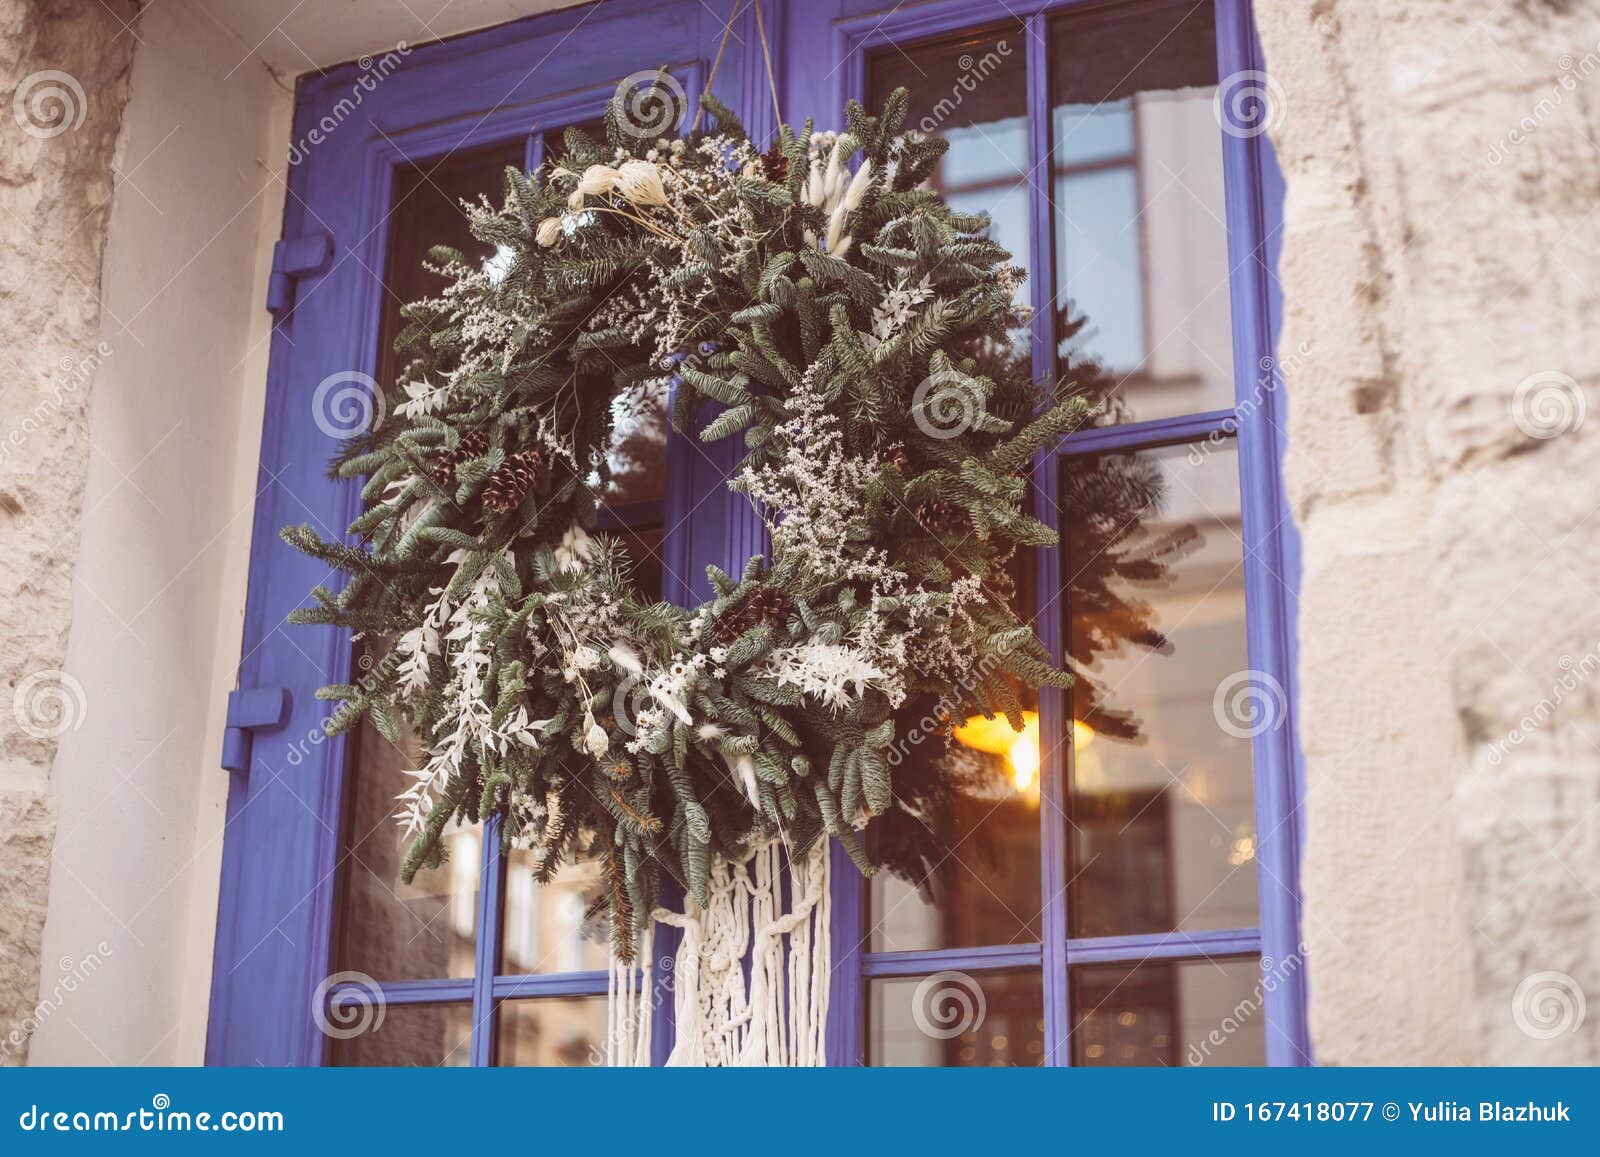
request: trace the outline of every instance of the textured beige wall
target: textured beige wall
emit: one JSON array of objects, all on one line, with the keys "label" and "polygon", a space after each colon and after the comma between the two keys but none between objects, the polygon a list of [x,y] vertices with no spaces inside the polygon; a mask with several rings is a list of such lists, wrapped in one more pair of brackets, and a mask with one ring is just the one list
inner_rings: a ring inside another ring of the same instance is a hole
[{"label": "textured beige wall", "polygon": [[113,188],[113,165],[136,39],[124,25],[137,15],[133,0],[84,5],[73,0],[0,0],[0,232],[0,436],[0,693],[0,923],[0,1063],[20,1063],[38,1016],[40,946],[57,812],[46,791],[58,737],[79,724],[87,708],[79,682],[64,667],[80,513],[91,452],[86,415],[90,384],[107,353],[100,346],[102,255]]},{"label": "textured beige wall", "polygon": [[1256,8],[1271,82],[1272,136],[1288,183],[1282,277],[1288,308],[1280,348],[1307,350],[1286,373],[1290,405],[1288,487],[1303,537],[1300,734],[1307,760],[1305,886],[1313,1040],[1324,1063],[1595,1063],[1600,1057],[1600,652],[1600,487],[1594,474],[1600,414],[1587,415],[1600,374],[1600,28],[1592,4],[1493,0],[1264,0]]},{"label": "textured beige wall", "polygon": [[[103,266],[101,338],[113,352],[98,369],[88,416],[91,451],[73,582],[66,668],[78,679],[88,711],[61,739],[49,781],[58,816],[43,944],[42,1015],[30,1051],[30,1064],[172,1064],[202,1060],[228,777],[218,766],[224,706],[238,663],[271,319],[262,306],[272,243],[280,231],[289,93],[235,36],[207,16],[202,0],[162,0],[143,9],[123,123],[118,190],[111,209]],[[95,972],[57,997],[59,979],[93,956]]]}]

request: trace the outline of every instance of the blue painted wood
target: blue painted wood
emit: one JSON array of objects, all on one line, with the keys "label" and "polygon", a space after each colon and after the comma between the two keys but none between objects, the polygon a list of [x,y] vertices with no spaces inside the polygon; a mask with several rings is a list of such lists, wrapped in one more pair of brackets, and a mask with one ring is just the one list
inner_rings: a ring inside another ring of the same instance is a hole
[{"label": "blue painted wood", "polygon": [[[1046,686],[1039,693],[1041,742],[1040,793],[1041,828],[1042,968],[1053,982],[1044,984],[1044,1064],[1054,1067],[1069,1060],[1070,992],[1066,983],[1068,820],[1068,798],[1072,752],[1071,706],[1066,692]],[[1030,302],[1034,311],[1031,330],[1032,371],[1036,380],[1054,380],[1057,346],[1053,246],[1054,215],[1047,20],[1041,12],[1027,17],[1026,56],[1029,126]],[[1057,665],[1065,662],[1063,551],[1056,549],[1035,551],[1036,588],[1040,604],[1033,626]],[[1047,448],[1034,456],[1032,514],[1048,525],[1059,526],[1059,473]]]},{"label": "blue painted wood", "polygon": [[[349,678],[349,639],[331,628],[295,628],[293,644],[282,633],[283,617],[331,574],[277,543],[279,526],[306,520],[335,536],[360,506],[355,488],[327,484],[322,470],[335,445],[312,422],[310,401],[318,383],[333,373],[375,373],[388,209],[396,165],[522,136],[530,164],[542,157],[543,130],[598,115],[613,90],[597,82],[669,63],[696,98],[733,1],[610,0],[418,48],[290,170],[283,236],[295,240],[316,229],[332,239],[332,259],[297,279],[294,310],[279,312],[272,343],[240,687],[287,687],[291,704],[284,727],[256,735],[247,767],[231,780],[207,1055],[209,1063],[318,1063],[324,1046],[312,1019],[311,994],[329,967],[344,774],[344,742],[322,740],[316,686]],[[1238,430],[1246,513],[1251,663],[1281,679],[1294,701],[1292,622],[1299,547],[1287,527],[1278,471],[1285,400],[1279,390],[1245,415],[1248,370],[1270,353],[1281,304],[1271,278],[1281,216],[1281,183],[1265,140],[1225,140],[1234,304],[1240,409],[1072,435],[1059,450],[1068,455],[1173,443]],[[881,0],[763,1],[784,112],[837,128],[844,96],[861,94],[866,48],[1003,20],[1028,19],[1031,106],[1047,109],[1043,17],[1089,0],[943,0],[885,13]],[[740,450],[676,437],[668,446],[671,480],[665,503],[667,596],[682,603],[706,595],[705,561],[735,573],[767,544],[755,512],[722,486]],[[1126,951],[1206,955],[1210,941],[1165,938],[1159,946],[1066,939],[1064,798],[1071,748],[1054,743],[1044,752],[1046,945],[1003,949],[993,959],[1033,951],[1049,976],[1046,1020],[1052,1055],[1066,1054],[1066,965]],[[1291,726],[1255,744],[1263,896],[1261,950],[1282,959],[1297,946],[1298,765]],[[845,950],[833,976],[830,1063],[860,1063],[863,977],[870,968],[926,967],[937,960],[862,956],[864,915],[859,875],[835,847],[834,943]],[[494,963],[481,961],[475,979],[382,986],[396,1000],[473,1000],[481,1009],[510,996],[604,992],[604,973],[528,978],[493,977]],[[752,9],[744,11],[715,82],[758,140],[771,132],[771,105]],[[1053,370],[1049,181],[1039,180],[1032,199],[1036,370]],[[362,75],[351,63],[299,83],[293,131],[297,142],[344,100]],[[1268,999],[1269,1057],[1276,1064],[1305,1059],[1303,989],[1281,984]],[[1261,64],[1246,0],[1217,0],[1222,75]],[[486,953],[498,941],[500,865],[485,853]],[[1041,458],[1033,509],[1054,519],[1056,472]],[[1047,735],[1068,735],[1065,697],[1047,693],[1040,703]],[[1059,552],[1039,552],[1040,591],[1060,589]],[[1061,617],[1047,613],[1037,625],[1048,648],[1062,654]],[[1035,162],[1048,155],[1047,125],[1038,117],[1029,139]],[[658,1050],[671,1044],[669,999],[658,1015]],[[492,1054],[492,1027],[473,1046],[477,1064]]]},{"label": "blue painted wood", "polygon": [[1183,932],[1069,939],[1063,937],[1061,952],[1050,953],[1047,942],[978,947],[870,953],[862,955],[859,973],[864,977],[918,976],[949,969],[977,972],[1046,966],[1051,955],[1059,957],[1059,965],[1051,974],[1065,976],[1065,966],[1100,963],[1139,963],[1149,960],[1231,957],[1256,954],[1261,950],[1262,938],[1259,928],[1247,928],[1197,932]]},{"label": "blue painted wood", "polygon": [[1067,945],[1067,961],[1073,965],[1104,963],[1141,963],[1154,960],[1205,959],[1253,955],[1261,951],[1262,937],[1258,929],[1248,928],[1189,933],[1179,932],[1160,934],[1105,937],[1070,940]]},{"label": "blue painted wood", "polygon": [[248,772],[252,731],[281,725],[287,716],[289,701],[288,689],[273,687],[232,691],[229,696],[226,714],[221,766],[229,771]]},{"label": "blue painted wood", "polygon": [[[1282,186],[1265,137],[1223,136],[1230,267],[1238,271],[1231,284],[1242,507],[1248,652],[1251,666],[1283,709],[1279,724],[1254,737],[1253,744],[1263,955],[1281,969],[1288,960],[1304,962],[1299,930],[1300,786],[1295,720],[1297,706],[1293,628],[1298,579],[1298,547],[1282,486],[1283,431],[1287,430],[1286,402],[1275,371],[1277,302],[1274,297],[1276,242],[1282,223]],[[1304,1065],[1311,1061],[1305,1013],[1305,968],[1296,966],[1283,983],[1270,986],[1264,1004],[1269,1065]],[[1264,70],[1248,0],[1216,0],[1219,75]]]},{"label": "blue painted wood", "polygon": [[[473,999],[473,981],[469,979],[431,979],[425,980],[380,983],[375,988],[384,1005],[398,1006],[423,1004],[466,1003]],[[370,1002],[374,990],[369,985],[351,983],[335,985],[328,990],[329,1006],[348,1002],[358,1004]]]},{"label": "blue painted wood", "polygon": [[1231,409],[1085,429],[1067,435],[1058,446],[1057,453],[1065,457],[1080,457],[1113,452],[1125,452],[1191,442],[1213,437],[1230,437],[1237,431],[1237,411]]},{"label": "blue painted wood", "polygon": [[494,981],[493,994],[497,1000],[544,997],[594,995],[605,995],[608,985],[608,973],[602,969],[575,972],[497,977]]},{"label": "blue painted wood", "polygon": [[312,273],[321,272],[331,260],[333,247],[332,239],[323,232],[315,232],[292,240],[279,241],[275,246],[266,299],[266,308],[273,314],[281,314],[293,304],[295,280]]},{"label": "blue painted wood", "polygon": [[942,970],[955,970],[978,972],[1022,968],[1040,968],[1043,958],[1043,946],[1037,943],[998,946],[870,953],[863,956],[860,971],[861,975],[867,978],[923,975]]},{"label": "blue painted wood", "polygon": [[[297,87],[293,141],[304,142],[319,123],[336,125],[321,143],[304,150],[289,171],[283,237],[297,239],[314,227],[333,239],[328,268],[299,279],[294,310],[279,316],[272,342],[239,685],[288,687],[292,704],[284,727],[256,735],[248,774],[235,773],[230,786],[207,1054],[217,1064],[317,1064],[325,1044],[313,1018],[313,990],[330,968],[345,771],[345,741],[323,739],[319,728],[332,707],[313,698],[318,685],[349,681],[350,640],[334,628],[294,627],[291,642],[284,620],[315,585],[338,582],[327,568],[279,544],[281,526],[307,521],[325,536],[338,537],[360,506],[356,487],[328,483],[324,468],[337,446],[313,421],[312,398],[319,383],[333,374],[375,374],[388,208],[397,164],[520,137],[580,108],[598,113],[611,92],[594,84],[674,62],[685,66],[685,88],[696,90],[729,6],[669,0],[614,0],[607,4],[546,14],[469,36],[409,50],[402,63],[352,107],[348,95],[364,74],[352,63],[303,80]],[[717,85],[722,98],[736,104],[744,45],[730,44]]]},{"label": "blue painted wood", "polygon": [[862,979],[865,957],[865,888],[862,874],[842,847],[835,840],[830,847],[830,942],[833,958],[830,980],[828,1019],[825,1047],[827,1065],[836,1067],[857,1066],[864,1064],[864,988]]},{"label": "blue painted wood", "polygon": [[493,1064],[498,1023],[495,1013],[494,982],[500,966],[503,933],[506,866],[501,853],[501,816],[495,814],[486,818],[483,825],[482,856],[478,896],[473,994],[473,1025],[471,1047],[471,1063],[477,1067]]}]

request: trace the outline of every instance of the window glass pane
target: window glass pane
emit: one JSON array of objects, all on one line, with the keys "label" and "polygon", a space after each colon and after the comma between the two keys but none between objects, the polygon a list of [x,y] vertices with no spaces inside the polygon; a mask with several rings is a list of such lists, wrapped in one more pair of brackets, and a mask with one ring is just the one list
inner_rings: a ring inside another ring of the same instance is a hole
[{"label": "window glass pane", "polygon": [[[922,763],[940,759],[956,775],[977,785],[972,795],[949,798],[947,817],[922,819],[898,809],[877,819],[868,833],[874,862],[882,866],[869,881],[869,951],[898,951],[1033,942],[1040,940],[1040,820],[1037,782],[1018,790],[1009,772],[1006,757],[930,740],[896,769],[897,794],[902,794],[907,771],[921,778],[934,772]],[[892,869],[910,863],[913,883]]]},{"label": "window glass pane", "polygon": [[482,850],[479,829],[450,826],[443,839],[447,858],[439,867],[421,869],[410,884],[401,883],[400,870],[410,842],[395,820],[397,795],[413,782],[406,772],[420,766],[420,748],[409,734],[401,748],[392,744],[365,720],[351,736],[350,794],[347,803],[346,854],[340,867],[344,875],[342,906],[338,915],[338,969],[360,971],[381,981],[471,977],[474,971],[474,937]]},{"label": "window glass pane", "polygon": [[612,403],[613,423],[612,441],[608,451],[610,478],[602,497],[606,505],[614,507],[643,502],[660,502],[666,495],[667,435],[669,427],[669,386],[665,378],[643,382],[618,395]]},{"label": "window glass pane", "polygon": [[633,566],[631,577],[633,589],[643,596],[653,599],[663,598],[665,573],[664,552],[664,531],[660,525],[634,526],[606,532],[613,534],[623,542]]},{"label": "window glass pane", "polygon": [[926,977],[871,980],[867,989],[868,1061],[874,1066],[1036,1066],[1044,1063],[1043,993],[1040,972],[1031,970],[987,973],[939,972]]},{"label": "window glass pane", "polygon": [[365,1030],[345,1039],[336,1037],[329,1042],[328,1061],[333,1066],[433,1066],[463,1067],[469,1065],[472,1028],[472,1011],[469,1003],[436,1005],[388,1005],[383,1007],[381,1019],[375,1015]]},{"label": "window glass pane", "polygon": [[[945,720],[934,698],[914,699],[898,717],[898,742],[891,755],[897,804],[868,828],[869,853],[879,868],[868,884],[868,951],[898,951],[1035,942],[1041,939],[1041,879],[1039,742],[1036,692],[1024,688],[1023,702],[1029,730],[1016,734],[1003,719]],[[1011,606],[1025,620],[1035,604],[1033,556],[1021,551],[1010,565]]]},{"label": "window glass pane", "polygon": [[564,865],[550,882],[541,885],[535,878],[533,853],[517,848],[508,857],[501,973],[512,975],[592,970],[607,968],[609,927],[604,915],[587,916],[601,877],[599,860],[590,859]]},{"label": "window glass pane", "polygon": [[516,1067],[588,1067],[604,1065],[606,1036],[606,1000],[603,995],[569,998],[545,998],[504,1001],[500,1005],[496,1065]]},{"label": "window glass pane", "polygon": [[[548,161],[560,162],[564,157],[566,152],[564,135],[566,127],[545,131],[543,137],[544,158]],[[606,138],[603,118],[578,123],[570,126],[583,132],[599,143],[603,145]]]},{"label": "window glass pane", "polygon": [[1155,962],[1078,967],[1072,971],[1073,1065],[1137,1066],[1264,1065],[1265,1037],[1262,1010],[1264,991],[1259,962],[1253,958],[1246,960]]},{"label": "window glass pane", "polygon": [[[1027,195],[1028,163],[1028,118],[1026,76],[1026,29],[1019,23],[1006,23],[941,41],[888,47],[868,54],[866,105],[875,112],[896,87],[907,87],[911,97],[906,129],[945,137],[951,144],[931,182],[958,210],[987,213],[992,217],[991,237],[1011,251],[1018,265],[1027,265],[1030,233]],[[1028,300],[1023,286],[1018,298]]]},{"label": "window glass pane", "polygon": [[[365,721],[350,742],[343,903],[337,922],[339,968],[361,971],[381,980],[471,976],[481,845],[477,831],[450,830],[445,837],[446,863],[421,871],[410,885],[400,883],[399,870],[409,844],[394,821],[395,797],[411,783],[404,772],[419,766],[420,750],[412,738],[400,749],[384,739]],[[525,142],[519,139],[401,167],[395,172],[380,340],[380,382],[389,389],[399,368],[392,345],[402,326],[401,305],[441,292],[445,280],[422,268],[428,249],[446,243],[482,261],[493,257],[490,248],[472,237],[459,201],[483,195],[500,198],[505,166],[524,164]],[[366,660],[359,655],[354,679],[359,680]]]},{"label": "window glass pane", "polygon": [[1255,926],[1258,916],[1250,730],[1283,719],[1283,691],[1273,683],[1249,681],[1246,642],[1237,454],[1231,442],[1069,460],[1063,467],[1061,493],[1067,568],[1066,631],[1074,684],[1073,770],[1068,799],[1071,838],[1068,907],[1072,935],[1077,937]]},{"label": "window glass pane", "polygon": [[1109,372],[1101,391],[1111,404],[1103,422],[1142,420],[1224,408],[1234,400],[1221,135],[1212,107],[1217,81],[1212,5],[1198,4],[1120,6],[1058,16],[1050,24],[1053,225],[1057,306],[1069,305],[1084,328],[1063,342],[1061,374],[1081,377],[1073,363],[1093,357]]},{"label": "window glass pane", "polygon": [[422,268],[428,252],[435,245],[449,245],[475,260],[486,261],[494,256],[492,248],[473,237],[459,202],[485,195],[497,205],[502,195],[504,170],[508,166],[522,167],[526,160],[525,139],[520,138],[479,149],[458,151],[446,157],[401,166],[395,171],[392,210],[387,222],[389,231],[382,330],[380,337],[380,383],[386,390],[394,384],[400,365],[392,345],[403,327],[400,307],[420,299],[439,295],[447,285],[445,279]]}]

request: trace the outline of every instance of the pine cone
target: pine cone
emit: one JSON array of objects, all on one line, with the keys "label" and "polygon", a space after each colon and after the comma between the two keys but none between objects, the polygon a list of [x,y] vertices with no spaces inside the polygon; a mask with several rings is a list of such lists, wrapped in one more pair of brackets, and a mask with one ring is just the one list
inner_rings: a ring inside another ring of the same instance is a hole
[{"label": "pine cone", "polygon": [[945,500],[939,499],[922,505],[917,512],[917,519],[930,533],[939,538],[964,537],[970,530],[970,522],[966,513],[958,506]]},{"label": "pine cone", "polygon": [[754,626],[765,624],[781,626],[794,606],[791,597],[780,588],[763,586],[755,590],[739,605],[726,611],[715,623],[715,637],[721,645],[730,645]]},{"label": "pine cone", "polygon": [[714,622],[714,635],[718,643],[725,646],[733,643],[747,631],[753,623],[746,617],[748,602],[727,611]]},{"label": "pine cone", "polygon": [[780,588],[767,586],[759,588],[746,599],[746,614],[754,622],[778,626],[785,622],[793,606],[792,600],[788,594]]},{"label": "pine cone", "polygon": [[890,451],[889,458],[891,464],[895,470],[902,474],[906,474],[911,466],[911,458],[903,446],[896,446]]},{"label": "pine cone", "polygon": [[763,153],[760,157],[760,162],[763,174],[768,180],[777,183],[784,183],[787,178],[789,167],[789,161],[778,143],[774,142],[767,152]]},{"label": "pine cone", "polygon": [[490,441],[488,434],[480,429],[473,429],[461,434],[455,448],[444,451],[429,467],[429,477],[441,488],[453,492],[456,485],[455,469],[463,462],[482,455],[489,449]]},{"label": "pine cone", "polygon": [[485,483],[483,497],[485,506],[495,512],[504,513],[518,506],[536,483],[543,457],[537,449],[528,448],[511,455]]}]

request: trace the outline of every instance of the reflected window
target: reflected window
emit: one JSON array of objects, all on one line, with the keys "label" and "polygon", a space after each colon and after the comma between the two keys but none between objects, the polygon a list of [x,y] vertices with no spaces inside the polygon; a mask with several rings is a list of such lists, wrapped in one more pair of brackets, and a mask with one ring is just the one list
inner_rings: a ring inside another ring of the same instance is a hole
[{"label": "reflected window", "polygon": [[1066,636],[1074,675],[1071,781],[1068,797],[1071,843],[1069,914],[1074,937],[1252,927],[1258,920],[1252,758],[1249,740],[1218,721],[1216,696],[1250,668],[1245,645],[1245,602],[1237,455],[1232,445],[1169,448],[1071,459],[1063,467],[1060,492],[1065,522]]},{"label": "reflected window", "polygon": [[499,1023],[496,1065],[510,1067],[595,1067],[605,1064],[606,1028],[606,1002],[603,996],[524,999],[503,1001],[498,1010]]},{"label": "reflected window", "polygon": [[935,1066],[988,1067],[1038,1066],[1045,1063],[1043,1037],[1043,988],[1038,971],[1013,971],[975,974],[950,970],[919,977],[883,979],[869,982],[867,991],[868,1063],[877,1066]]},{"label": "reflected window", "polygon": [[[1026,265],[1029,251],[1029,116],[1026,81],[1026,29],[1021,23],[1009,23],[904,50],[894,49],[877,52],[869,57],[867,106],[876,110],[898,86],[910,90],[907,130],[943,136],[950,144],[930,182],[958,212],[989,214],[991,238],[1012,252],[1015,264]],[[1025,286],[1018,286],[1019,303],[1027,303]]]},{"label": "reflected window", "polygon": [[1081,967],[1074,970],[1071,1000],[1073,1012],[1073,1063],[1102,1066],[1258,1066],[1265,1063],[1264,984],[1259,961],[1252,959],[1167,962]]},{"label": "reflected window", "polygon": [[1221,139],[1212,105],[1217,83],[1216,43],[1210,3],[1112,6],[1059,16],[1050,22],[1051,159],[1056,301],[1081,328],[1063,339],[1061,372],[1072,378],[1074,363],[1092,358],[1107,369],[1105,422],[1145,420],[1225,408],[1234,398],[1227,236]]},{"label": "reflected window", "polygon": [[472,1009],[469,1003],[445,1004],[389,1004],[380,1008],[372,1006],[351,1010],[351,1019],[340,1018],[332,1021],[338,1031],[330,1033],[329,1064],[341,1067],[463,1067],[469,1065],[472,1030]]}]

